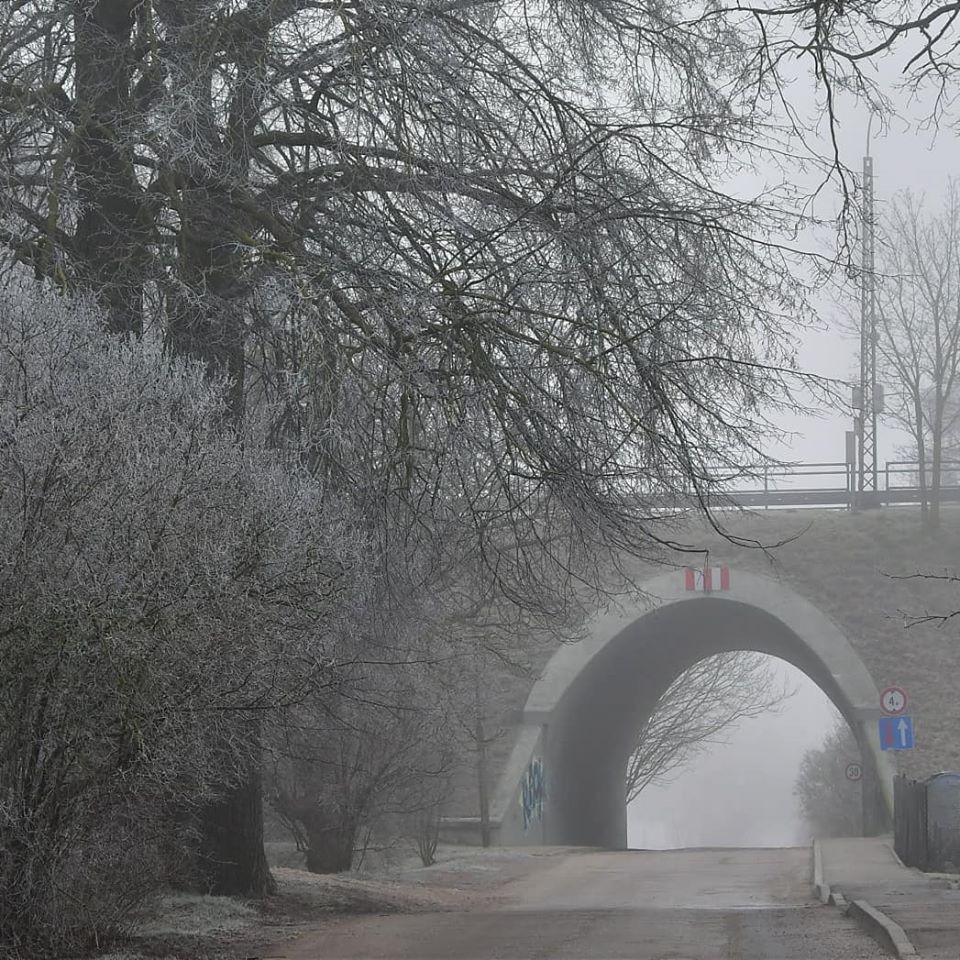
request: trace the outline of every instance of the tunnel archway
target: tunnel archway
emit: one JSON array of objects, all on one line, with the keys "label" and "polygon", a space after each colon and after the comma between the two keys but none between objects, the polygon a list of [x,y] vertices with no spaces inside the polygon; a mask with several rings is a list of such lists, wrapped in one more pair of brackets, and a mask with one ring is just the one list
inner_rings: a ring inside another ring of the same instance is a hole
[{"label": "tunnel archway", "polygon": [[703,591],[703,576],[698,576],[693,587],[685,571],[672,571],[642,585],[650,604],[598,617],[586,638],[557,650],[529,694],[516,743],[497,790],[492,811],[501,843],[533,843],[591,845],[617,849],[626,847],[625,771],[634,735],[672,681],[691,665],[708,656],[735,650],[750,650],[775,656],[798,667],[825,692],[851,727],[859,743],[864,767],[864,826],[868,833],[886,829],[892,805],[894,767],[889,755],[881,751],[875,731],[879,708],[879,691],[862,660],[834,622],[788,586],[766,577],[731,570],[722,582],[723,589]]}]

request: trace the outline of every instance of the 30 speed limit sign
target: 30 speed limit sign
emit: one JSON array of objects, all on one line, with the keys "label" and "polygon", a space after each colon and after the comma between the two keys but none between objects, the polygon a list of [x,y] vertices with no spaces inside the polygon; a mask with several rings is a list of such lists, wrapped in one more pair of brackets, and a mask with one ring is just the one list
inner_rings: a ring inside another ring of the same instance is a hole
[{"label": "30 speed limit sign", "polygon": [[856,762],[851,762],[846,765],[845,771],[845,775],[848,780],[856,782],[862,780],[863,772],[861,764]]},{"label": "30 speed limit sign", "polygon": [[903,714],[907,710],[908,700],[907,695],[904,689],[898,686],[889,686],[882,691],[880,699],[881,708],[885,714],[894,716]]}]

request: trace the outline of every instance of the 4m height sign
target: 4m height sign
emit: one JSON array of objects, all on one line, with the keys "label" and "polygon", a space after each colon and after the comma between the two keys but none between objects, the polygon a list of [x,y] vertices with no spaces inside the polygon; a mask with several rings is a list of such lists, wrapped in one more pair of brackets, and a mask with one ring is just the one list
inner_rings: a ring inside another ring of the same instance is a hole
[{"label": "4m height sign", "polygon": [[886,716],[880,718],[878,724],[878,733],[882,750],[909,750],[914,748],[913,722],[911,716],[905,715],[908,704],[908,698],[905,690],[898,686],[890,686],[881,691],[880,706]]},{"label": "4m height sign", "polygon": [[908,698],[904,688],[897,686],[888,686],[881,692],[880,701],[881,708],[884,713],[889,716],[898,716],[905,713],[908,705]]}]

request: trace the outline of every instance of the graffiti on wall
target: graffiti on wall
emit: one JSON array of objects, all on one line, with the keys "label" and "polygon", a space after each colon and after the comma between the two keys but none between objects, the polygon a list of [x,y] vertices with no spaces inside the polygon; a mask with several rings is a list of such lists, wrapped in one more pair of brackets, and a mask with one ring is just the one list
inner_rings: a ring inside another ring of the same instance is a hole
[{"label": "graffiti on wall", "polygon": [[544,802],[546,794],[543,762],[541,758],[535,756],[528,765],[521,783],[521,794],[520,799],[523,821],[523,828],[525,832],[534,820],[542,820]]}]

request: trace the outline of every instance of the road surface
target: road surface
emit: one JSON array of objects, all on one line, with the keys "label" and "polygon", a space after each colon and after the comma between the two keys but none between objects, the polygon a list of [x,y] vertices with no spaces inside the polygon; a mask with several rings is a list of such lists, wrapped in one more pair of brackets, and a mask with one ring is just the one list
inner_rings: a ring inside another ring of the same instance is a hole
[{"label": "road surface", "polygon": [[656,852],[570,853],[541,861],[526,874],[510,880],[492,896],[480,897],[467,910],[387,916],[339,918],[271,951],[268,956],[296,960],[542,960],[808,960],[878,960],[887,956],[874,941],[835,909],[815,903],[810,896],[810,850],[721,850]]}]

